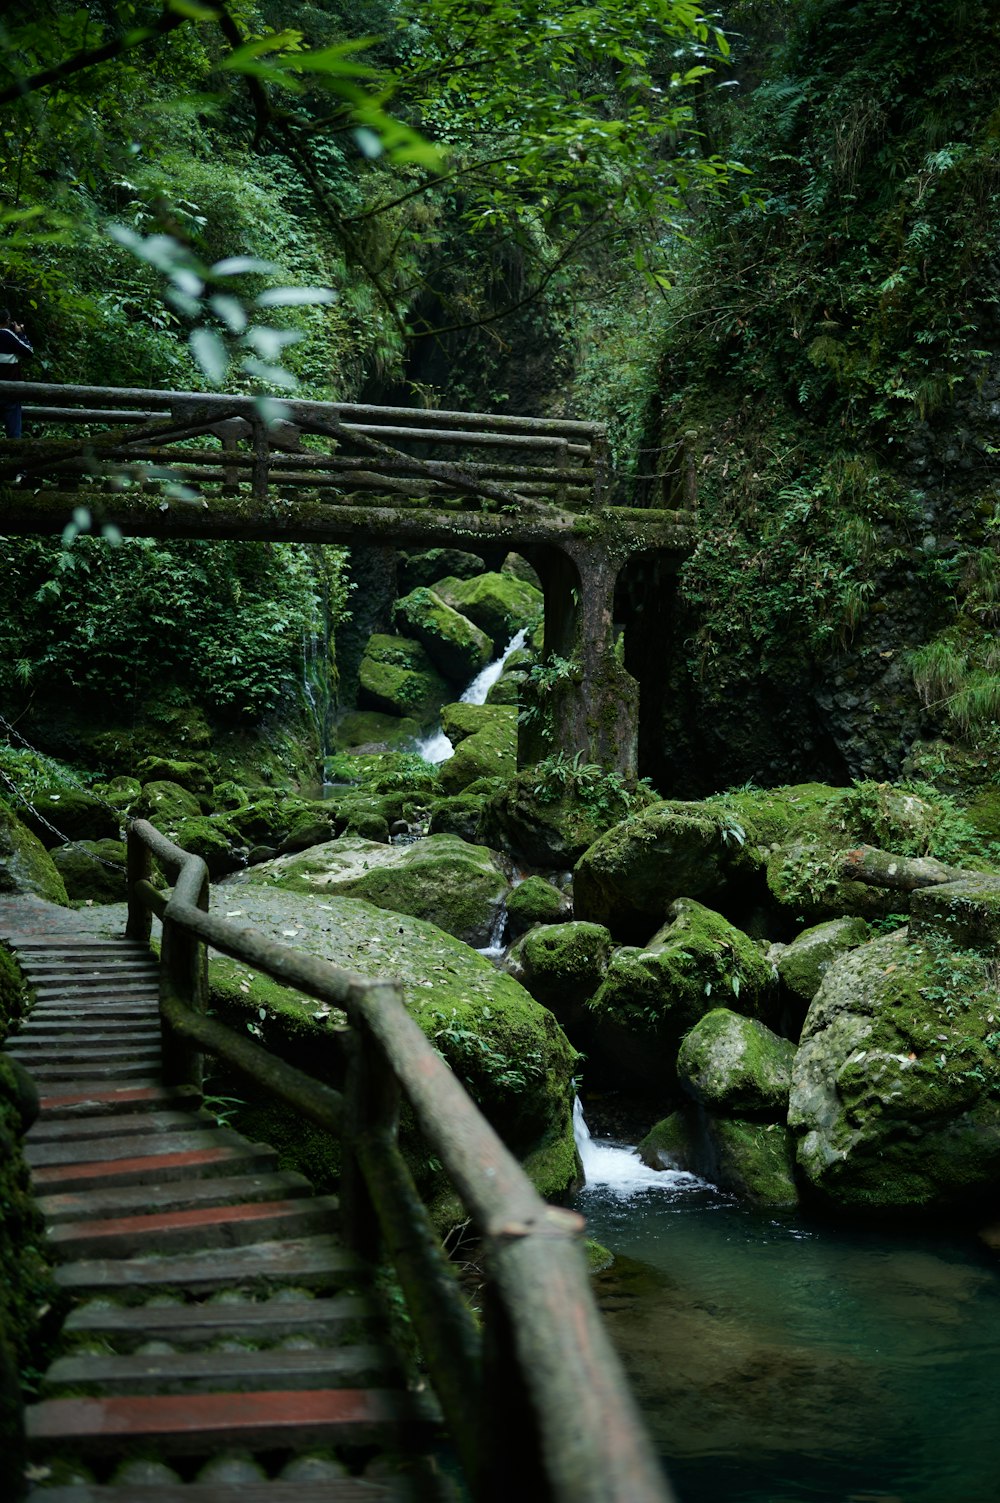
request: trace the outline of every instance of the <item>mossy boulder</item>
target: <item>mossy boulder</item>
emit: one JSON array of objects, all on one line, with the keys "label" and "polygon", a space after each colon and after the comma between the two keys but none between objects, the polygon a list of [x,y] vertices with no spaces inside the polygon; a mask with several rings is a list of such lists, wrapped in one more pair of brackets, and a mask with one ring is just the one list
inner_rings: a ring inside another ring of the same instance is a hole
[{"label": "mossy boulder", "polygon": [[422,729],[417,721],[409,716],[399,717],[374,711],[354,711],[346,714],[339,719],[334,729],[334,741],[337,746],[347,751],[360,750],[372,751],[404,749],[419,738]]},{"label": "mossy boulder", "polygon": [[0,800],[0,894],[33,894],[54,903],[66,905],[68,901],[65,885],[47,850],[40,840],[20,821],[7,804]]},{"label": "mossy boulder", "polygon": [[417,639],[424,646],[431,661],[445,677],[457,683],[466,683],[491,660],[493,649],[491,639],[469,620],[444,602],[434,591],[421,586],[396,602],[396,621],[401,634]]},{"label": "mossy boulder", "polygon": [[472,946],[486,945],[509,885],[489,852],[450,835],[437,835],[405,846],[385,846],[353,836],[346,836],[297,856],[286,857],[255,867],[245,879],[255,885],[270,884],[284,891],[348,895],[361,898],[381,908],[427,920]]},{"label": "mossy boulder", "polygon": [[19,967],[8,950],[0,943],[0,1044],[8,1033],[11,1024],[20,1020],[24,1013],[27,1001],[27,989]]},{"label": "mossy boulder", "polygon": [[718,899],[749,861],[746,832],[731,816],[700,803],[662,802],[633,815],[602,835],[581,855],[574,872],[574,901],[577,916],[607,925],[621,939],[642,942],[663,920],[672,902],[679,898]]},{"label": "mossy boulder", "polygon": [[49,850],[68,841],[85,839],[94,840],[120,838],[121,819],[118,811],[110,807],[96,794],[79,788],[64,785],[36,791],[32,796],[30,806],[25,807],[22,817],[25,824]]},{"label": "mossy boulder", "polygon": [[398,564],[398,572],[401,586],[405,593],[422,586],[429,586],[444,578],[455,577],[466,579],[482,573],[485,567],[484,560],[477,554],[463,550],[447,548],[436,548],[418,552],[400,553]]},{"label": "mossy boulder", "polygon": [[111,779],[107,782],[94,785],[94,793],[122,816],[138,798],[141,792],[141,783],[136,777],[121,775]]},{"label": "mossy boulder", "polygon": [[467,738],[493,726],[505,726],[512,734],[516,734],[516,713],[507,708],[459,701],[443,705],[440,712],[441,729],[456,748]]},{"label": "mossy boulder", "polygon": [[207,865],[210,877],[214,880],[236,871],[247,862],[248,846],[242,843],[227,814],[180,819],[166,834],[182,849],[203,859]]},{"label": "mossy boulder", "polygon": [[424,647],[415,639],[376,633],[369,640],[359,667],[359,707],[391,715],[413,718],[421,727],[433,722],[440,705],[451,696],[450,686],[433,665]]},{"label": "mossy boulder", "polygon": [[630,786],[598,769],[576,768],[568,761],[553,761],[517,771],[490,799],[483,816],[483,838],[496,848],[508,850],[516,859],[544,868],[570,869],[599,838],[634,813],[659,801],[643,784]]},{"label": "mossy boulder", "polygon": [[776,960],[776,966],[787,1008],[789,1027],[797,1036],[807,1009],[831,965],[841,956],[867,942],[871,935],[870,927],[864,919],[847,917],[832,920],[806,929],[780,950]]},{"label": "mossy boulder", "polygon": [[487,691],[486,704],[492,705],[519,706],[522,698],[523,688],[527,680],[527,674],[524,670],[515,669],[509,671],[505,670]]},{"label": "mossy boulder", "polygon": [[105,840],[97,842],[89,841],[72,842],[51,852],[52,859],[63,880],[69,900],[73,902],[88,901],[104,904],[124,901],[127,897],[126,860],[125,844],[120,841]]},{"label": "mossy boulder", "polygon": [[213,780],[204,766],[199,762],[150,757],[141,761],[135,771],[143,784],[155,782],[171,782],[187,790],[199,798],[210,798]]},{"label": "mossy boulder", "polygon": [[485,800],[482,795],[465,792],[453,796],[438,799],[431,803],[427,830],[427,834],[453,834],[470,843],[479,843],[477,839],[479,825]]},{"label": "mossy boulder", "polygon": [[690,1172],[753,1204],[777,1209],[795,1206],[800,1198],[795,1175],[794,1139],[783,1123],[717,1118],[689,1105],[656,1124],[639,1146],[640,1157],[649,1167]]},{"label": "mossy boulder", "polygon": [[435,583],[435,592],[449,605],[475,624],[491,639],[495,652],[500,653],[517,632],[535,623],[543,611],[543,593],[531,584],[508,573],[487,572],[468,579],[444,578]]},{"label": "mossy boulder", "polygon": [[489,708],[488,718],[484,718],[480,729],[462,738],[453,755],[440,765],[438,777],[441,790],[448,795],[458,794],[480,779],[511,776],[516,769],[517,746],[516,713],[503,707]]},{"label": "mossy boulder", "polygon": [[527,932],[512,950],[508,963],[512,972],[536,999],[555,1013],[567,1027],[576,1027],[585,1017],[585,1004],[598,988],[608,968],[614,946],[610,932],[601,926],[575,921],[566,923],[539,926]]},{"label": "mossy boulder", "polygon": [[146,782],[131,810],[133,817],[146,819],[162,832],[168,834],[178,826],[181,821],[201,818],[202,810],[198,798],[181,785],[168,780]]},{"label": "mossy boulder", "polygon": [[1000,1061],[996,1055],[1000,1018],[992,957],[947,945],[935,935],[919,941],[903,932],[869,942],[833,963],[808,1011],[793,1066],[788,1122],[798,1135],[797,1162],[813,1193],[831,1206],[856,1210],[919,1209],[974,1205],[993,1193],[1000,1170]]},{"label": "mossy boulder", "polygon": [[819,783],[803,783],[766,789],[750,788],[731,790],[704,801],[707,807],[719,810],[740,825],[747,833],[748,840],[765,846],[784,845],[814,833],[827,832],[829,828],[828,810],[842,797],[843,790],[832,785]]},{"label": "mossy boulder", "polygon": [[839,917],[853,917],[872,921],[906,909],[910,895],[877,888],[844,877],[841,873],[843,857],[848,845],[835,846],[830,839],[811,837],[773,851],[768,858],[766,872],[767,887],[772,907],[789,927],[797,927],[805,923],[811,926]]},{"label": "mossy boulder", "polygon": [[721,1006],[705,1014],[683,1039],[677,1058],[677,1075],[684,1091],[714,1116],[785,1122],[795,1044],[779,1036],[758,1020],[746,1017]]},{"label": "mossy boulder", "polygon": [[613,955],[606,976],[589,1004],[598,1048],[627,1084],[671,1089],[676,1079],[676,1058],[681,1039],[707,1011],[723,1003],[749,1016],[769,1016],[775,989],[774,972],[752,940],[717,913],[695,901],[681,898],[670,906],[667,923],[644,948],[622,947]]},{"label": "mossy boulder", "polygon": [[919,890],[911,896],[910,935],[933,943],[937,941],[959,948],[976,950],[988,957],[995,956],[1000,946],[1000,878],[989,875],[972,877]]},{"label": "mossy boulder", "polygon": [[[254,930],[366,976],[399,978],[407,1009],[547,1197],[563,1196],[578,1180],[578,1168],[572,1133],[573,1078],[578,1057],[554,1018],[518,984],[469,947],[430,923],[322,889],[287,892],[243,882],[228,888],[230,904]],[[210,962],[211,1002],[216,1013],[242,1031],[249,1025],[267,1047],[323,1078],[339,1084],[343,1068],[339,1029],[343,1015],[221,956]],[[336,1159],[340,1145],[329,1139],[325,1149],[314,1139],[303,1149],[304,1135],[288,1134],[285,1160],[321,1183],[330,1181],[329,1164],[315,1158],[319,1152]],[[436,1170],[409,1137],[406,1147],[423,1189],[434,1186]]]},{"label": "mossy boulder", "polygon": [[528,877],[512,890],[508,902],[508,916],[511,932],[516,936],[524,933],[534,925],[563,924],[572,917],[572,900],[558,888],[541,877],[535,875]]}]

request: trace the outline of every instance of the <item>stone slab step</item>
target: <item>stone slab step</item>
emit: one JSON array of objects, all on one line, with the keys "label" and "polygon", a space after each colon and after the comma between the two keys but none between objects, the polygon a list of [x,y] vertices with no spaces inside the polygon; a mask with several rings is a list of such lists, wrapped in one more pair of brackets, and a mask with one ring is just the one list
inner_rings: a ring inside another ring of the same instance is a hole
[{"label": "stone slab step", "polygon": [[29,1446],[49,1457],[54,1448],[71,1448],[75,1454],[117,1454],[153,1445],[160,1453],[212,1456],[230,1445],[253,1450],[298,1449],[344,1444],[370,1444],[407,1435],[415,1440],[436,1430],[430,1406],[418,1395],[393,1390],[322,1389],[314,1390],[180,1396],[112,1396],[105,1399],[81,1397],[46,1400],[28,1408],[25,1417]]},{"label": "stone slab step", "polygon": [[75,1040],[69,1045],[65,1040],[33,1037],[27,1034],[12,1035],[4,1046],[30,1069],[29,1060],[41,1065],[70,1064],[75,1066],[77,1079],[89,1063],[106,1063],[129,1062],[137,1057],[153,1060],[158,1058],[160,1050],[158,1034],[132,1041],[130,1034],[114,1040],[92,1036],[89,1032],[86,1042]]},{"label": "stone slab step", "polygon": [[274,1349],[259,1351],[189,1351],[177,1353],[122,1355],[90,1354],[58,1358],[47,1371],[40,1396],[55,1397],[63,1390],[110,1395],[199,1393],[224,1391],[228,1393],[324,1388],[397,1387],[401,1380],[399,1361],[389,1349],[378,1345],[370,1344],[328,1349]]},{"label": "stone slab step", "polygon": [[84,1072],[89,1079],[111,1081],[144,1080],[154,1084],[156,1071],[151,1060],[146,1059],[134,1061],[119,1061],[103,1066],[96,1060],[70,1062],[65,1064],[43,1063],[35,1065],[23,1060],[26,1067],[39,1085],[56,1084],[70,1084],[79,1080]]},{"label": "stone slab step", "polygon": [[203,1176],[225,1176],[259,1170],[274,1170],[277,1160],[277,1153],[266,1145],[243,1143],[232,1146],[220,1145],[213,1134],[213,1146],[183,1151],[172,1148],[167,1152],[113,1160],[42,1166],[33,1171],[32,1182],[37,1195],[67,1193],[87,1189],[129,1185],[173,1183]]},{"label": "stone slab step", "polygon": [[304,1176],[288,1171],[278,1173],[188,1180],[166,1185],[140,1185],[78,1191],[40,1197],[36,1202],[47,1223],[57,1225],[64,1222],[100,1219],[117,1216],[185,1210],[214,1205],[220,1206],[309,1195],[313,1188]]},{"label": "stone slab step", "polygon": [[429,1491],[427,1483],[402,1476],[397,1478],[345,1478],[322,1482],[266,1481],[228,1485],[215,1482],[183,1484],[158,1483],[155,1488],[127,1489],[113,1485],[81,1484],[35,1489],[28,1495],[28,1503],[138,1503],[147,1498],[149,1503],[428,1503],[429,1499],[453,1500],[456,1496],[451,1490],[439,1492],[436,1486]]},{"label": "stone slab step", "polygon": [[58,1001],[72,1002],[84,1010],[105,999],[130,999],[155,1001],[158,996],[158,985],[155,978],[149,980],[111,979],[95,980],[91,983],[67,980],[55,982],[36,982],[30,979],[35,995],[35,1005],[39,1006]]},{"label": "stone slab step", "polygon": [[289,1336],[305,1333],[320,1341],[356,1339],[384,1322],[379,1310],[362,1295],[350,1294],[312,1298],[280,1294],[265,1300],[229,1299],[183,1304],[175,1302],[163,1305],[150,1301],[140,1305],[109,1304],[102,1299],[80,1305],[70,1312],[63,1329],[66,1336],[97,1336],[121,1352],[152,1340],[162,1340],[176,1346],[205,1346],[227,1338],[265,1346]]},{"label": "stone slab step", "polygon": [[32,1125],[24,1140],[29,1145],[66,1141],[74,1143],[113,1135],[122,1136],[140,1133],[168,1133],[193,1129],[200,1124],[208,1128],[213,1125],[213,1120],[206,1111],[150,1111],[130,1113],[110,1113],[104,1116],[95,1115],[79,1118],[41,1118]]},{"label": "stone slab step", "polygon": [[270,1241],[285,1237],[304,1237],[315,1231],[332,1231],[339,1223],[339,1204],[335,1197],[310,1197],[297,1199],[264,1201],[71,1222],[48,1227],[47,1246],[61,1258],[116,1257],[140,1257],[153,1252],[164,1253],[245,1245],[253,1240]]},{"label": "stone slab step", "polygon": [[123,970],[154,971],[158,970],[158,962],[148,952],[138,951],[120,952],[116,950],[106,951],[92,947],[75,947],[72,951],[64,953],[51,949],[31,953],[19,945],[18,953],[22,966],[29,966],[33,972],[42,973],[76,972],[83,971],[88,974],[98,971],[107,972]]},{"label": "stone slab step", "polygon": [[46,1119],[57,1117],[77,1120],[96,1114],[141,1112],[174,1106],[194,1111],[202,1102],[201,1092],[194,1086],[167,1087],[160,1084],[120,1085],[104,1082],[81,1082],[64,1088],[54,1087],[43,1092],[39,1106]]},{"label": "stone slab step", "polygon": [[134,1135],[128,1133],[93,1139],[48,1142],[36,1141],[27,1136],[24,1142],[24,1155],[31,1169],[60,1165],[103,1162],[119,1159],[129,1159],[140,1155],[153,1159],[160,1152],[170,1155],[219,1146],[235,1147],[247,1140],[228,1129],[211,1126],[199,1127],[196,1118],[194,1123],[188,1122],[186,1131],[165,1133],[160,1143],[155,1133],[149,1134],[152,1140],[147,1144],[137,1143]]},{"label": "stone slab step", "polygon": [[288,1282],[305,1287],[331,1289],[366,1277],[365,1267],[332,1236],[326,1235],[164,1256],[153,1256],[129,1259],[93,1259],[57,1265],[54,1277],[62,1291],[78,1295],[100,1291],[141,1292],[160,1288],[200,1295],[221,1289]]},{"label": "stone slab step", "polygon": [[[93,1042],[96,1036],[111,1041],[127,1037],[135,1039],[154,1039],[159,1037],[159,1017],[154,1011],[146,1010],[142,1012],[88,1014],[85,1021],[88,1039]],[[16,1038],[30,1037],[39,1043],[63,1039],[76,1039],[82,1026],[79,1015],[68,1015],[61,1010],[43,1015],[32,1014],[29,1020],[8,1042]]]}]

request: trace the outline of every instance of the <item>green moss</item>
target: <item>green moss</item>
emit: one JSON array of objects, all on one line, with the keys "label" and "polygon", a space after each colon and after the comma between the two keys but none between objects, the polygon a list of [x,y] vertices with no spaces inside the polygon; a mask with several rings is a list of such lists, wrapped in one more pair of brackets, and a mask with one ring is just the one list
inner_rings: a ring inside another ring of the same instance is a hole
[{"label": "green moss", "polygon": [[12,1022],[16,1022],[23,1016],[27,998],[27,991],[20,969],[8,950],[0,943],[0,1044],[5,1038]]},{"label": "green moss", "polygon": [[568,758],[552,758],[518,772],[496,790],[484,813],[483,836],[492,846],[509,850],[517,859],[549,868],[570,868],[601,835],[657,799],[643,784],[630,785],[599,768],[581,766]]},{"label": "green moss", "polygon": [[798,1204],[799,1196],[795,1172],[794,1140],[783,1123],[766,1123],[710,1118],[707,1125],[707,1132],[715,1157],[715,1168],[711,1178],[720,1186],[760,1206],[789,1207]]},{"label": "green moss", "polygon": [[520,967],[524,984],[539,1001],[560,1013],[563,1008],[572,1004],[578,1007],[596,991],[606,971],[613,949],[613,942],[609,931],[601,926],[578,921],[540,926],[525,934],[512,954],[512,961]]},{"label": "green moss", "polygon": [[444,578],[435,583],[435,591],[447,604],[470,620],[490,638],[495,651],[500,652],[519,629],[533,625],[543,612],[543,592],[531,584],[506,573],[482,573],[470,579]]},{"label": "green moss", "polygon": [[513,933],[522,934],[534,925],[549,925],[560,924],[571,916],[572,905],[567,896],[551,883],[538,876],[529,876],[512,891],[508,899],[508,917]]},{"label": "green moss", "polygon": [[656,1169],[675,1169],[691,1173],[697,1157],[692,1138],[691,1114],[689,1110],[676,1111],[655,1124],[639,1144],[637,1150],[642,1161],[649,1167]]},{"label": "green moss", "polygon": [[456,748],[466,738],[493,727],[504,728],[511,736],[516,737],[516,712],[505,706],[482,705],[463,702],[454,702],[443,706],[441,712],[441,728]]},{"label": "green moss", "polygon": [[73,902],[91,901],[99,903],[112,903],[124,901],[127,896],[125,844],[120,841],[104,840],[75,842],[52,850],[52,859],[64,882],[69,900]]},{"label": "green moss", "polygon": [[428,835],[441,834],[452,834],[470,843],[475,843],[485,801],[482,795],[466,792],[451,797],[438,799],[431,803],[427,831]]},{"label": "green moss", "polygon": [[54,788],[38,789],[22,812],[22,820],[48,849],[60,844],[65,840],[86,840],[117,839],[120,834],[120,818],[116,811],[107,807],[98,796],[83,789],[61,785]]},{"label": "green moss", "polygon": [[183,820],[200,818],[202,811],[198,798],[181,785],[168,781],[152,781],[144,785],[139,798],[133,806],[131,812],[133,816],[146,819],[164,833],[169,833]]},{"label": "green moss", "polygon": [[517,747],[516,716],[500,707],[481,728],[463,739],[452,756],[442,763],[439,772],[439,782],[443,791],[449,794],[458,794],[472,784],[484,778],[511,776],[516,768]]},{"label": "green moss", "polygon": [[413,718],[421,727],[431,723],[442,703],[449,698],[451,692],[446,681],[435,669],[424,647],[414,639],[375,633],[369,640],[359,667],[359,702],[362,707],[393,715]]},{"label": "green moss", "polygon": [[470,621],[449,606],[430,589],[418,588],[396,602],[396,619],[403,632],[421,642],[438,671],[454,682],[465,683],[490,661],[493,651],[491,640]]},{"label": "green moss", "polygon": [[684,1037],[677,1059],[678,1076],[686,1093],[715,1116],[784,1121],[787,1111],[791,1066],[795,1045],[777,1035],[758,1020],[740,1016],[724,1006],[706,1013]]},{"label": "green moss", "polygon": [[800,1006],[807,1006],[814,996],[831,964],[842,955],[864,943],[872,936],[868,923],[859,918],[841,918],[806,929],[783,950],[777,961],[778,974],[784,988]]},{"label": "green moss", "polygon": [[64,883],[44,846],[20,821],[6,803],[0,800],[0,893],[22,893],[33,894],[54,903],[67,905],[68,899]]},{"label": "green moss", "polygon": [[143,784],[158,782],[168,782],[178,785],[200,798],[210,796],[212,789],[212,778],[204,766],[198,762],[156,757],[142,759],[135,771]]}]

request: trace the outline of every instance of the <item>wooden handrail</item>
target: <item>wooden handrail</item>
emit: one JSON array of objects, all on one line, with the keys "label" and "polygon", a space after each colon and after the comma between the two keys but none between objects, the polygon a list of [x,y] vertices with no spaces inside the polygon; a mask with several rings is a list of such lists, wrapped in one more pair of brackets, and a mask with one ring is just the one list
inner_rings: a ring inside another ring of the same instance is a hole
[{"label": "wooden handrail", "polygon": [[[522,1493],[560,1503],[671,1503],[672,1498],[593,1300],[581,1244],[582,1217],[548,1204],[407,1012],[398,981],[372,979],[283,945],[207,912],[205,863],[172,843],[144,819],[129,821],[129,936],[148,938],[151,910],[162,917],[161,1012],[165,1034],[184,1046],[167,1058],[191,1071],[191,1045],[209,1050],[330,1129],[343,1131],[346,1171],[345,1226],[355,1247],[364,1252],[376,1217],[384,1248],[392,1258],[431,1377],[477,1503],[504,1503]],[[206,996],[190,946],[204,959],[207,945],[346,1013],[354,1043],[346,1099],[200,1013]],[[405,1097],[431,1151],[439,1159],[484,1243],[488,1282],[484,1333],[479,1337],[396,1142],[399,1092]],[[174,891],[165,898],[148,880],[152,855],[174,878]]]}]

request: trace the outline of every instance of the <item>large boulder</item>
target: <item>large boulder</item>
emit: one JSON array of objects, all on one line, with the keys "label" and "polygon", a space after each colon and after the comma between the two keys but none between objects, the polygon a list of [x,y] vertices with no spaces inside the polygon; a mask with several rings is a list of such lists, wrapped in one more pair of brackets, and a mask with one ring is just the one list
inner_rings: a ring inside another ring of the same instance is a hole
[{"label": "large boulder", "polygon": [[441,704],[451,696],[449,685],[435,668],[421,643],[411,638],[375,633],[370,637],[359,667],[359,703],[362,708],[416,720],[422,726],[432,723]]},{"label": "large boulder", "polygon": [[795,1174],[794,1141],[783,1123],[716,1118],[688,1107],[657,1123],[639,1146],[639,1156],[650,1168],[682,1170],[693,1173],[754,1204],[775,1208],[796,1206],[799,1197]]},{"label": "large boulder", "polygon": [[210,775],[201,763],[156,757],[148,757],[139,762],[136,772],[141,783],[160,782],[172,782],[186,789],[200,798],[208,798],[211,794],[213,784]]},{"label": "large boulder", "polygon": [[372,752],[402,750],[413,744],[419,738],[421,729],[416,720],[408,716],[399,717],[375,711],[352,711],[341,717],[334,728],[333,735],[336,746],[344,750]]},{"label": "large boulder", "polygon": [[772,1031],[757,1019],[748,1018],[722,1006],[705,1014],[683,1039],[677,1058],[678,1079],[684,1091],[714,1116],[785,1122],[795,1045]]},{"label": "large boulder", "polygon": [[440,765],[438,778],[441,789],[447,795],[458,794],[480,779],[511,776],[516,769],[517,746],[516,711],[507,707],[482,707],[486,713],[480,718],[480,729],[462,737],[453,755]]},{"label": "large boulder", "polygon": [[491,639],[495,651],[499,653],[519,630],[533,625],[543,612],[543,598],[541,590],[509,573],[482,573],[470,579],[448,578],[440,579],[434,586],[435,591],[447,604],[470,620]]},{"label": "large boulder", "polygon": [[515,936],[522,934],[535,925],[547,925],[560,924],[572,918],[572,901],[564,892],[540,876],[532,875],[515,887],[508,900],[508,918],[511,931]]},{"label": "large boulder", "polygon": [[991,956],[952,948],[933,935],[922,941],[904,931],[873,941],[841,958],[830,968],[808,1012],[793,1067],[788,1122],[798,1135],[797,1164],[815,1194],[833,1206],[855,1209],[923,1208],[974,1204],[993,1194],[1000,1170],[1000,1010]]},{"label": "large boulder", "polygon": [[457,683],[465,683],[475,676],[493,657],[492,640],[469,620],[444,602],[434,591],[420,586],[396,602],[396,621],[401,634],[418,640],[424,646],[431,661],[445,677]]},{"label": "large boulder", "polygon": [[[579,1179],[572,1132],[572,1104],[577,1056],[551,1013],[539,1006],[517,982],[437,926],[322,888],[289,892],[244,882],[227,885],[227,909],[257,932],[365,976],[399,978],[407,1009],[547,1197],[563,1196]],[[343,1015],[221,956],[210,961],[212,1009],[243,1032],[248,1027],[269,1047],[322,1078],[337,1082],[343,1067],[339,1028]],[[301,1117],[286,1120],[286,1158],[321,1183],[329,1177],[329,1164],[308,1160],[316,1141],[306,1133]],[[434,1186],[436,1172],[425,1147],[411,1152],[411,1163],[423,1187]],[[337,1140],[330,1140],[323,1151],[336,1156]]]},{"label": "large boulder", "polygon": [[54,903],[66,905],[68,901],[65,885],[48,852],[40,840],[20,821],[7,804],[0,800],[0,894],[32,894]]},{"label": "large boulder", "polygon": [[140,795],[131,808],[131,815],[147,820],[163,833],[170,834],[183,820],[200,818],[202,811],[198,797],[181,785],[169,780],[153,780],[143,785]]},{"label": "large boulder", "polygon": [[405,593],[421,586],[429,586],[444,578],[470,578],[484,571],[485,563],[481,556],[467,551],[447,548],[435,548],[416,552],[401,552],[398,558],[398,574],[401,587]]},{"label": "large boulder", "polygon": [[769,1016],[775,985],[774,971],[752,940],[717,913],[691,899],[679,899],[670,906],[667,923],[643,949],[623,947],[614,954],[602,984],[590,1002],[596,1038],[605,1063],[612,1062],[626,1083],[669,1091],[676,1081],[676,1057],[681,1040],[706,1012],[723,1004],[750,1016]]},{"label": "large boulder", "polygon": [[796,1034],[800,1031],[805,1014],[825,975],[835,960],[866,942],[872,936],[869,926],[863,919],[846,917],[829,921],[806,929],[780,950],[776,962],[779,978],[788,1007],[789,1024]]},{"label": "large boulder", "polygon": [[607,970],[614,946],[610,932],[598,925],[577,921],[540,926],[527,932],[514,947],[507,961],[510,970],[536,999],[554,1012],[567,1027],[575,1027],[582,1019],[586,1002],[598,988]]},{"label": "large boulder", "polygon": [[104,840],[99,842],[85,841],[73,842],[61,847],[56,847],[51,853],[52,859],[64,882],[69,900],[73,902],[117,903],[127,899],[126,856],[124,842]]},{"label": "large boulder", "polygon": [[573,880],[576,916],[604,924],[622,939],[640,943],[662,922],[671,904],[680,897],[710,900],[723,894],[735,873],[747,862],[746,831],[736,820],[706,804],[663,802],[641,811],[612,828],[594,842],[578,860]]},{"label": "large boulder", "polygon": [[517,859],[541,868],[570,869],[601,836],[634,813],[658,802],[644,784],[630,786],[602,769],[577,765],[569,758],[553,758],[520,771],[492,796],[484,810],[482,834],[489,844],[509,851]]},{"label": "large boulder", "polygon": [[30,804],[26,805],[21,816],[27,826],[48,849],[68,841],[83,840],[119,839],[121,831],[121,816],[96,794],[68,785],[56,787],[41,789],[32,794]]},{"label": "large boulder", "polygon": [[487,945],[496,917],[510,886],[488,850],[449,835],[437,835],[403,846],[384,845],[349,835],[301,853],[260,864],[245,875],[246,882],[302,893],[351,896],[364,899],[377,907],[427,920],[474,947]]}]

